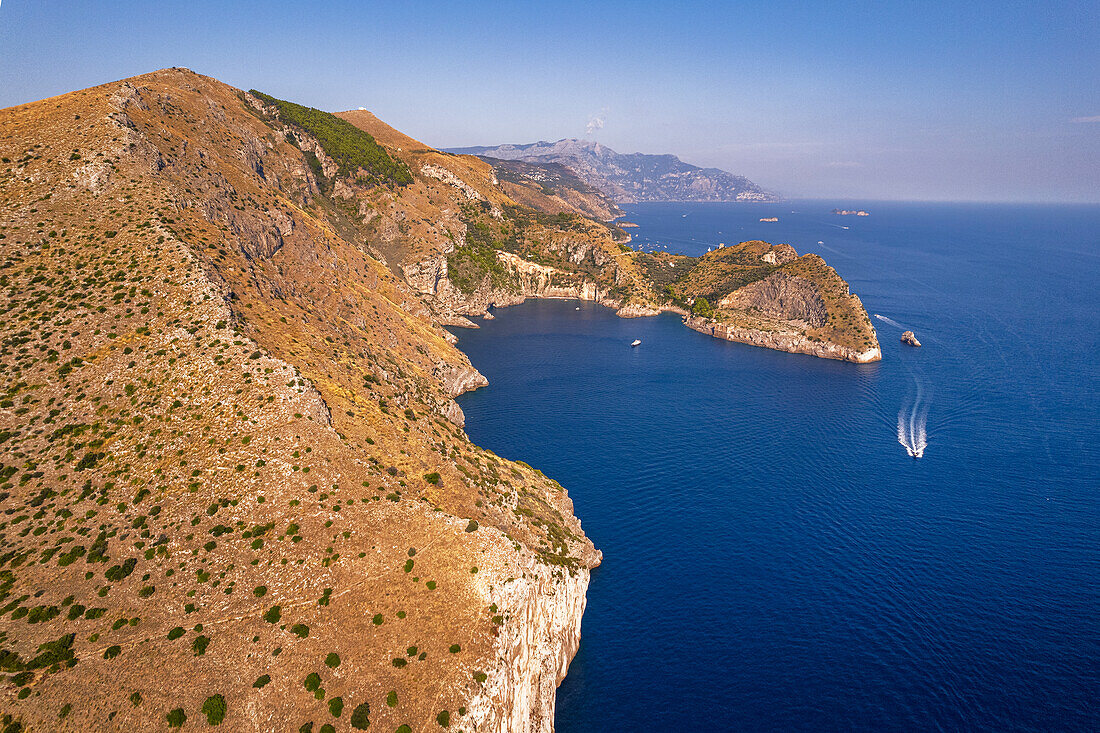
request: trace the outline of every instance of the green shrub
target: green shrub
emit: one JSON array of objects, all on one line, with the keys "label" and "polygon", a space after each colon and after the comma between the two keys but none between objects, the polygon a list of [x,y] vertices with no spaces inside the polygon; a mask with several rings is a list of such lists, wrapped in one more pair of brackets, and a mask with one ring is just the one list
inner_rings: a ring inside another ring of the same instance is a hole
[{"label": "green shrub", "polygon": [[137,562],[136,558],[130,558],[120,565],[113,566],[105,572],[105,576],[107,580],[116,581],[121,581],[130,575],[133,571]]},{"label": "green shrub", "polygon": [[263,615],[263,619],[269,623],[275,624],[279,622],[281,618],[281,606],[278,605],[274,605]]},{"label": "green shrub", "polygon": [[353,711],[350,720],[351,727],[357,730],[366,730],[369,725],[369,704],[365,702],[357,706]]},{"label": "green shrub", "polygon": [[706,318],[713,318],[714,314],[714,310],[706,298],[699,297],[695,300],[692,309],[692,313]]},{"label": "green shrub", "polygon": [[475,520],[470,520],[465,530],[466,532],[470,533],[478,530],[480,524]]},{"label": "green shrub", "polygon": [[117,645],[113,645],[105,650],[103,656],[104,659],[112,659],[120,654],[121,650],[121,647]]},{"label": "green shrub", "polygon": [[386,700],[386,704],[390,707],[396,707],[398,702],[398,698],[397,694],[395,690],[391,690],[387,695]]},{"label": "green shrub", "polygon": [[372,621],[375,625],[381,625],[384,623],[384,619],[383,614],[379,613],[373,616]]},{"label": "green shrub", "polygon": [[304,686],[307,691],[314,692],[319,689],[321,681],[320,676],[314,672],[310,672],[303,681]]},{"label": "green shrub", "polygon": [[209,725],[214,726],[219,725],[224,719],[227,709],[225,698],[220,694],[216,694],[206,699],[203,704],[201,710],[207,717],[207,721]]},{"label": "green shrub", "polygon": [[365,175],[368,182],[376,184],[390,182],[400,185],[412,183],[412,175],[404,163],[391,157],[375,140],[371,135],[348,122],[330,113],[278,99],[251,89],[252,94],[278,110],[279,116],[283,121],[315,137],[325,151],[337,165],[340,175],[347,176],[353,174]]},{"label": "green shrub", "polygon": [[267,591],[267,587],[262,585],[255,587],[254,592],[255,597],[261,597],[265,595]]},{"label": "green shrub", "polygon": [[461,647],[460,645],[456,643],[457,644],[452,644],[449,648],[449,652],[453,654],[461,651]]},{"label": "green shrub", "polygon": [[334,717],[338,718],[341,716],[344,704],[341,697],[335,697],[329,700],[328,704],[330,712]]},{"label": "green shrub", "polygon": [[325,660],[325,664],[330,668],[335,668],[339,666],[341,662],[339,655],[335,653],[329,653]]},{"label": "green shrub", "polygon": [[309,636],[310,630],[308,626],[304,624],[299,623],[292,626],[291,628],[291,632],[301,638],[306,638]]},{"label": "green shrub", "polygon": [[267,685],[271,680],[270,676],[268,674],[264,674],[257,678],[253,685],[253,688],[260,689]]},{"label": "green shrub", "polygon": [[438,485],[441,481],[441,475],[437,472],[433,472],[424,475],[425,481],[433,485]]},{"label": "green shrub", "polygon": [[[491,288],[516,291],[519,286],[517,278],[512,271],[498,259],[495,247],[490,238],[490,242],[476,241],[457,247],[447,255],[448,277],[461,292],[467,295],[472,294],[488,277]],[[466,237],[471,240],[472,226]]]},{"label": "green shrub", "polygon": [[185,631],[182,627],[177,626],[168,632],[167,637],[170,640],[174,640],[179,638],[184,635]]},{"label": "green shrub", "polygon": [[187,719],[187,717],[182,708],[176,708],[169,712],[166,716],[169,728],[177,727],[181,727]]},{"label": "green shrub", "polygon": [[210,642],[209,637],[203,636],[200,635],[194,639],[192,646],[193,652],[195,656],[203,656]]},{"label": "green shrub", "polygon": [[450,720],[450,716],[449,711],[443,710],[437,715],[436,720],[438,724],[444,728],[449,727]]}]

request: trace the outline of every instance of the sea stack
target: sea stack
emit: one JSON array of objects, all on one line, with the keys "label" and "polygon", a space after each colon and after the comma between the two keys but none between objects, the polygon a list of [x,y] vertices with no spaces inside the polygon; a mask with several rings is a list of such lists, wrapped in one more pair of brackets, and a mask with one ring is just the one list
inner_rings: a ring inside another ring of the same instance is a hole
[{"label": "sea stack", "polygon": [[912,331],[905,331],[902,335],[900,339],[902,343],[907,344],[914,347],[920,347],[921,343],[917,339],[915,335]]}]

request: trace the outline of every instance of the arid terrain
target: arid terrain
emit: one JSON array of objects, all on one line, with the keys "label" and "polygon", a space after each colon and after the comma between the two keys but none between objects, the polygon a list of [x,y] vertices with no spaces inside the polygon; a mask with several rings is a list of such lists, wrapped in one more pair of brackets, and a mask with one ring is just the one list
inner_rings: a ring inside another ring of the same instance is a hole
[{"label": "arid terrain", "polygon": [[600,562],[562,487],[532,466],[500,458],[468,441],[454,396],[486,383],[443,326],[472,326],[469,317],[530,297],[587,297],[636,317],[673,309],[718,337],[780,333],[795,350],[849,360],[879,346],[859,300],[819,257],[755,241],[695,259],[635,253],[625,232],[602,221],[615,204],[560,170],[492,166],[481,159],[440,152],[397,132],[364,110],[333,115],[234,88],[185,69],[169,69],[0,111],[0,647],[4,724],[31,730],[152,730],[223,725],[225,730],[551,730],[556,687],[577,647],[590,569]]}]

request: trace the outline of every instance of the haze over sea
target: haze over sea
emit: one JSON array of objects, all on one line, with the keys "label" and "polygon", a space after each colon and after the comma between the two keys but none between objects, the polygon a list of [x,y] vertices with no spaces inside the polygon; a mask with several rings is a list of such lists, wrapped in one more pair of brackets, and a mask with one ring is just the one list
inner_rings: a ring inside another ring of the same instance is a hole
[{"label": "haze over sea", "polygon": [[[567,487],[586,531],[606,557],[591,579],[580,649],[558,694],[557,731],[652,730],[1094,730],[1100,727],[1100,302],[1100,207],[795,201],[776,204],[648,204],[627,206],[636,246],[698,255],[715,245],[759,238],[822,254],[862,299],[879,333],[884,360],[868,365],[842,363],[719,341],[685,329],[675,315],[626,320],[593,303],[538,301],[500,310],[478,330],[457,330],[461,347],[491,384],[460,399],[472,440],[506,457],[527,461]],[[927,436],[923,457],[915,461],[899,441],[899,416],[905,443]],[[902,328],[914,330],[924,347],[916,350],[898,343]],[[870,217],[832,216],[832,208],[867,208]]]}]

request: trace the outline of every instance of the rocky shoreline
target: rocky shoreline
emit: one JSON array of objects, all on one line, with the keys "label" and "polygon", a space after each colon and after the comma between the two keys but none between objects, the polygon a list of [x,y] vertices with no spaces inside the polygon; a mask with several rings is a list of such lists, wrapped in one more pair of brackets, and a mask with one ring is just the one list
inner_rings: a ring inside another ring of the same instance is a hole
[{"label": "rocky shoreline", "polygon": [[691,316],[684,319],[685,325],[694,330],[717,338],[790,353],[805,354],[822,358],[846,361],[857,363],[866,363],[881,360],[881,348],[876,346],[862,352],[830,342],[814,341],[797,332],[771,332],[725,324],[697,316]]},{"label": "rocky shoreline", "polygon": [[[617,316],[624,318],[652,317],[670,311],[681,316],[686,327],[716,338],[791,353],[807,354],[821,358],[863,363],[881,360],[881,349],[877,346],[861,351],[829,342],[812,340],[797,331],[767,331],[725,324],[715,320],[692,315],[685,309],[669,305],[657,306],[623,302],[604,291],[594,282],[583,280],[571,285],[554,285],[554,275],[564,274],[554,268],[530,262],[510,253],[500,251],[497,256],[518,274],[521,286],[520,291],[505,291],[484,286],[467,296],[457,289],[447,276],[446,257],[438,257],[425,267],[406,268],[406,276],[412,286],[433,300],[441,309],[441,320],[447,325],[470,328],[479,326],[468,317],[492,318],[491,308],[517,305],[531,298],[570,299],[593,302],[615,310]],[[410,278],[410,273],[432,273],[428,277],[414,276]]]}]

